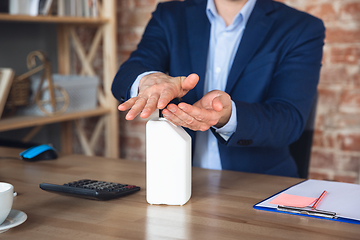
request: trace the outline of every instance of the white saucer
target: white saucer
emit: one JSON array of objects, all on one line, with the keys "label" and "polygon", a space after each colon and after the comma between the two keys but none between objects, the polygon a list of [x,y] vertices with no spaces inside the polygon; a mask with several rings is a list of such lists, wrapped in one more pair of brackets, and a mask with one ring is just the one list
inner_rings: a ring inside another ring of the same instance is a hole
[{"label": "white saucer", "polygon": [[8,230],[21,224],[26,221],[28,215],[23,212],[18,210],[12,209],[9,214],[8,216],[5,220],[0,226],[0,233],[2,233]]}]

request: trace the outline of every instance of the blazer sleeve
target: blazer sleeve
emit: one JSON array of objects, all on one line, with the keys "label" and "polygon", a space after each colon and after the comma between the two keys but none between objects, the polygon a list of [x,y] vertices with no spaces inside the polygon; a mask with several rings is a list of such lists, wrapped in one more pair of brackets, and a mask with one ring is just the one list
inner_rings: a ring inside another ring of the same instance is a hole
[{"label": "blazer sleeve", "polygon": [[321,20],[313,18],[302,31],[290,50],[274,71],[266,100],[260,103],[248,103],[235,100],[238,124],[235,132],[226,142],[217,134],[213,131],[220,142],[232,147],[282,147],[290,144],[298,139],[303,131],[316,95],[319,78],[325,34],[325,29]]},{"label": "blazer sleeve", "polygon": [[130,90],[133,83],[138,76],[144,72],[153,71],[168,72],[169,53],[167,45],[167,35],[163,25],[161,23],[161,12],[162,6],[161,2],[153,13],[152,17],[145,30],[141,40],[136,49],[130,56],[130,58],[121,66],[114,79],[112,85],[112,92],[116,99],[122,102],[130,98]]}]

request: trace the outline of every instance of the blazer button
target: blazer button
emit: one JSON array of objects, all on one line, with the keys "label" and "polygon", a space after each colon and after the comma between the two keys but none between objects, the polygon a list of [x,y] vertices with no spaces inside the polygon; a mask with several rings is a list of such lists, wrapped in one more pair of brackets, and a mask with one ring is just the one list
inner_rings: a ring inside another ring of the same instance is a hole
[{"label": "blazer button", "polygon": [[242,139],[238,141],[239,146],[240,145],[244,145],[244,139],[243,141]]}]

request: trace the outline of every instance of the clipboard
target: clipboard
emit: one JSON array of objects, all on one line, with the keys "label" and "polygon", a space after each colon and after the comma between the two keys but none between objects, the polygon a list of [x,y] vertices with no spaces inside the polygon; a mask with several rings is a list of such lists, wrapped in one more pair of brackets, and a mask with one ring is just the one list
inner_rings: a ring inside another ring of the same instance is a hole
[{"label": "clipboard", "polygon": [[[305,180],[286,189],[254,205],[253,208],[259,210],[269,211],[290,214],[323,219],[356,224],[360,224],[360,185],[356,184],[308,179],[310,180]],[[319,204],[316,210],[309,208],[311,207],[302,208],[288,207],[274,204],[270,204],[271,201],[283,193],[299,196],[317,198],[326,189],[327,194]]]}]

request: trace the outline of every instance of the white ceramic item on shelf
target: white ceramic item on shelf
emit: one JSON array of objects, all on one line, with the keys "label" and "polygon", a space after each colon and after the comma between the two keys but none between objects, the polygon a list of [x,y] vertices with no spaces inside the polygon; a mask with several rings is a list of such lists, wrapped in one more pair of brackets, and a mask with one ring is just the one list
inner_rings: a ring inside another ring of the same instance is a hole
[{"label": "white ceramic item on shelf", "polygon": [[148,121],[146,127],[146,199],[148,203],[153,204],[179,205],[183,205],[191,198],[191,138],[187,132],[181,127],[173,124],[164,118],[155,118]]}]

